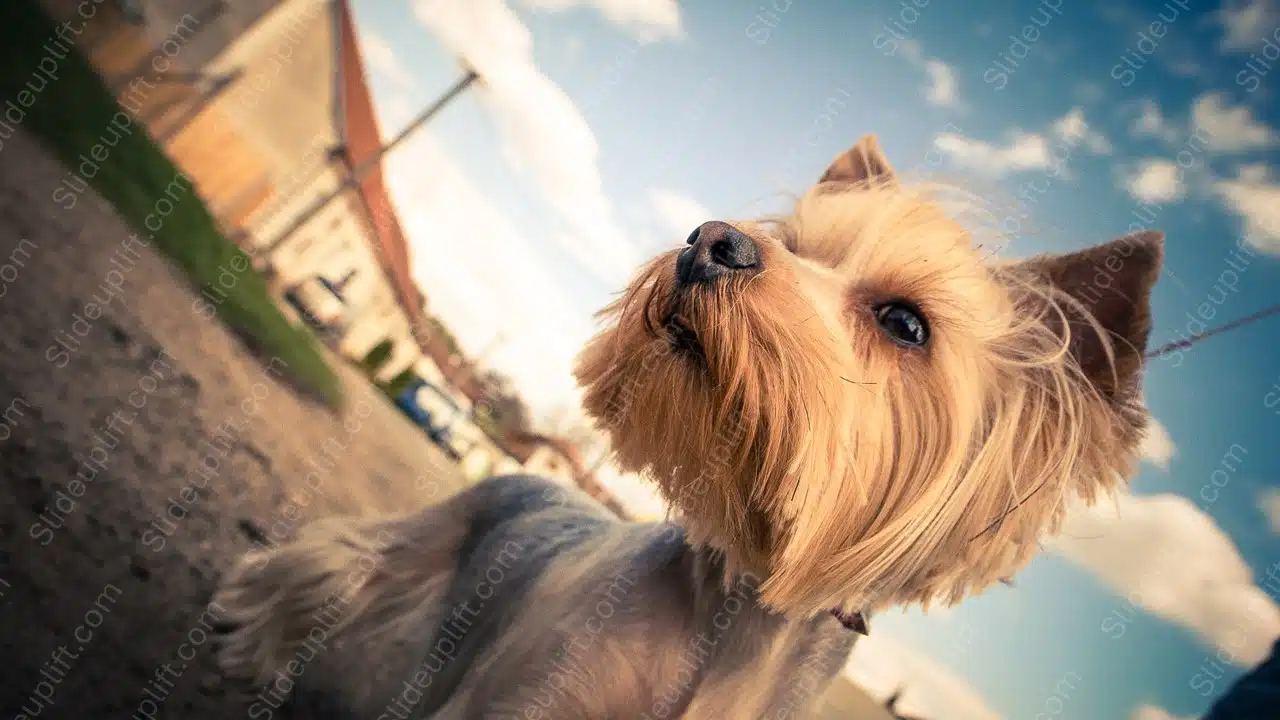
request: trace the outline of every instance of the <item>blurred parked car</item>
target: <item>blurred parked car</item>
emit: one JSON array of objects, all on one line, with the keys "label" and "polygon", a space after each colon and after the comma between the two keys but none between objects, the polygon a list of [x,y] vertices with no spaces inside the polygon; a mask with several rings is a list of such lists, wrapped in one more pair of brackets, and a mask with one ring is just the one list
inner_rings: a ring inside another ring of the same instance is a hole
[{"label": "blurred parked car", "polygon": [[427,432],[428,436],[454,460],[459,461],[471,448],[464,433],[454,433],[455,427],[465,419],[465,414],[454,399],[445,390],[422,380],[418,380],[402,391],[395,401],[398,407]]}]

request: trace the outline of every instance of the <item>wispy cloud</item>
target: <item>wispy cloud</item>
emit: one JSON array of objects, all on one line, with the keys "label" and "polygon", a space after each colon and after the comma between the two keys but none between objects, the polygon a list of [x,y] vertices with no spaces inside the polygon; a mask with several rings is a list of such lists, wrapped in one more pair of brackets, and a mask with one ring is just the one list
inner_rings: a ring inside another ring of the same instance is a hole
[{"label": "wispy cloud", "polygon": [[1272,533],[1280,535],[1280,488],[1271,487],[1266,489],[1259,494],[1258,501],[1258,507],[1267,519],[1269,527]]},{"label": "wispy cloud", "polygon": [[1211,151],[1222,153],[1236,153],[1267,148],[1275,145],[1280,138],[1274,129],[1257,120],[1248,106],[1231,104],[1224,92],[1210,92],[1199,96],[1192,102],[1191,121],[1193,127],[1204,131],[1208,136],[1208,146]]},{"label": "wispy cloud", "polygon": [[1220,44],[1220,50],[1244,52],[1255,50],[1264,35],[1280,25],[1280,6],[1273,0],[1225,0],[1221,8],[1214,11],[1209,17],[1222,28],[1223,34]]},{"label": "wispy cloud", "polygon": [[941,133],[934,138],[934,145],[960,167],[995,176],[1020,172],[1049,169],[1059,162],[1054,153],[1055,145],[1068,149],[1081,146],[1095,154],[1109,154],[1112,148],[1108,139],[1099,132],[1091,130],[1081,108],[1074,108],[1051,124],[1044,132],[1010,131],[1003,142],[992,142],[972,138],[956,133]]},{"label": "wispy cloud", "polygon": [[954,69],[946,63],[936,59],[930,59],[925,64],[925,69],[930,79],[930,85],[926,91],[926,98],[933,104],[941,106],[954,106],[958,101],[958,92],[956,76]]},{"label": "wispy cloud", "polygon": [[1280,609],[1273,598],[1257,585],[1252,572],[1229,535],[1187,498],[1171,494],[1140,496],[1121,494],[1114,503],[1105,501],[1091,508],[1077,502],[1071,506],[1061,534],[1045,544],[1100,580],[1116,593],[1155,615],[1195,632],[1206,645],[1224,650],[1241,665],[1254,665],[1265,657],[1280,629]]},{"label": "wispy cloud", "polygon": [[1189,111],[1179,115],[1185,119],[1180,121],[1171,120],[1154,100],[1146,97],[1137,104],[1138,113],[1129,128],[1135,137],[1149,136],[1156,137],[1173,147],[1187,142],[1188,146],[1218,154],[1235,154],[1270,148],[1280,143],[1280,136],[1275,129],[1257,119],[1247,105],[1233,103],[1224,91],[1209,91],[1193,97]]},{"label": "wispy cloud", "polygon": [[1180,169],[1174,162],[1160,158],[1146,158],[1137,162],[1134,168],[1123,176],[1122,187],[1138,202],[1164,204],[1181,198],[1185,195],[1186,187],[1182,179]]},{"label": "wispy cloud", "polygon": [[957,75],[954,68],[947,63],[935,57],[925,57],[918,41],[909,39],[902,41],[899,47],[905,60],[925,72],[929,82],[925,89],[925,98],[932,104],[944,107],[957,107],[961,105]]},{"label": "wispy cloud", "polygon": [[1131,126],[1131,132],[1136,136],[1154,136],[1170,144],[1176,143],[1180,135],[1180,131],[1165,117],[1159,105],[1153,99],[1147,98],[1139,102],[1139,114],[1134,120]]},{"label": "wispy cloud", "polygon": [[1049,142],[1043,134],[1013,131],[1003,143],[994,143],[975,139],[955,133],[943,133],[934,138],[934,145],[959,166],[996,175],[1001,175],[1014,172],[1043,169],[1049,167],[1052,161]]},{"label": "wispy cloud", "polygon": [[[674,0],[519,0],[520,4],[533,10],[550,11],[562,11],[580,7],[597,9],[609,20],[643,41],[681,38],[683,34],[678,2]],[[439,3],[445,0],[434,0]]]},{"label": "wispy cloud", "polygon": [[[562,89],[535,66],[530,31],[503,0],[473,0],[467,3],[438,0],[420,0],[414,5],[417,18],[447,47],[475,67],[482,77],[481,97],[497,123],[508,162],[534,185],[545,201],[570,226],[570,232],[554,235],[582,266],[611,288],[620,286],[643,258],[616,220],[613,205],[605,191],[598,165],[599,145],[583,114]],[[564,0],[541,0],[525,4],[543,10],[561,10],[581,5],[599,8],[616,21],[648,38],[668,36],[680,25],[675,3],[654,1],[635,4],[602,0],[587,3]]]},{"label": "wispy cloud", "polygon": [[[1140,101],[1138,115],[1131,124],[1132,135],[1157,137],[1173,148],[1178,148],[1177,165],[1168,159],[1150,158],[1140,160],[1134,169],[1121,175],[1121,186],[1137,200],[1159,203],[1180,199],[1188,194],[1206,193],[1219,201],[1228,214],[1239,218],[1247,241],[1264,252],[1280,255],[1280,184],[1266,164],[1257,162],[1238,165],[1234,177],[1222,177],[1213,171],[1209,160],[1268,150],[1280,144],[1280,132],[1256,117],[1248,105],[1234,104],[1224,91],[1211,91],[1195,96],[1182,121],[1171,121],[1152,99]],[[1184,163],[1184,154],[1193,159]],[[1196,157],[1202,153],[1209,157]]]},{"label": "wispy cloud", "polygon": [[1142,439],[1139,449],[1140,456],[1162,470],[1168,470],[1170,462],[1176,453],[1176,447],[1167,429],[1153,417],[1149,423]]},{"label": "wispy cloud", "polygon": [[1280,255],[1280,182],[1273,178],[1268,166],[1260,164],[1251,164],[1239,168],[1234,178],[1216,180],[1211,189],[1221,198],[1227,209],[1241,221],[1247,241],[1264,252]]},{"label": "wispy cloud", "polygon": [[1076,107],[1069,111],[1066,115],[1054,122],[1052,129],[1056,136],[1073,145],[1082,144],[1095,154],[1106,155],[1111,153],[1113,149],[1109,140],[1101,133],[1090,128],[1085,120],[1083,109]]}]

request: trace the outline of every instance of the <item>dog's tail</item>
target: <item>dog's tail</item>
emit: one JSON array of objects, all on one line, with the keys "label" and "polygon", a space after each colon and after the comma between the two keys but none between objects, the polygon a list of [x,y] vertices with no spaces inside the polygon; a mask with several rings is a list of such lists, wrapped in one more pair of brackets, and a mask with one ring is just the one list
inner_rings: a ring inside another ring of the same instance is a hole
[{"label": "dog's tail", "polygon": [[389,518],[335,518],[318,521],[303,528],[295,541],[264,552],[248,552],[225,576],[210,606],[224,622],[216,661],[225,679],[262,686],[290,662],[307,663],[317,654],[339,648],[377,646],[413,629],[431,628],[456,570],[456,551],[466,535],[471,515],[470,493],[465,493],[421,512]]}]

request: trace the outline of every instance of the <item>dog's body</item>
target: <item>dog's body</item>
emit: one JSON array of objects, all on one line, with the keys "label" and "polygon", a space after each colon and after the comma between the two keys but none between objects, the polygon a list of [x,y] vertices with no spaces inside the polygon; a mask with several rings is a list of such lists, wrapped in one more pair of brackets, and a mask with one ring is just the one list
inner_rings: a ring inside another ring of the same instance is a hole
[{"label": "dog's body", "polygon": [[611,324],[587,345],[576,366],[585,409],[610,438],[619,468],[651,477],[673,507],[680,526],[620,523],[587,497],[529,478],[493,479],[421,513],[390,519],[324,521],[305,529],[295,543],[244,558],[228,575],[215,600],[230,625],[218,660],[225,673],[292,695],[305,717],[374,718],[685,718],[727,720],[803,716],[847,655],[864,614],[900,605],[954,604],[1025,567],[1074,497],[1092,503],[1132,474],[1147,417],[1139,389],[1150,320],[1149,297],[1162,260],[1162,235],[1147,230],[1080,252],[995,264],[927,191],[903,187],[872,137],[838,157],[788,216],[755,222],[709,222],[641,270],[622,298],[602,313]]},{"label": "dog's body", "polygon": [[[271,659],[276,675],[252,679],[275,689],[277,697],[292,693],[291,710],[298,717],[552,720],[559,718],[802,718],[847,658],[854,636],[835,617],[791,618],[766,610],[757,601],[758,576],[728,577],[714,550],[691,548],[678,525],[622,522],[585,494],[530,475],[491,478],[424,512],[344,527],[350,573],[305,576],[296,564],[287,565],[294,581],[277,589],[301,591],[292,597],[275,597],[265,634],[310,636],[325,652],[298,651]],[[411,623],[360,641],[331,642],[329,635],[359,634],[367,617],[351,617],[350,603],[328,599],[357,596],[369,577],[423,548],[422,535],[435,536],[430,550],[457,563],[433,576],[426,571],[433,563],[407,557],[408,563],[425,569],[416,586],[435,588]],[[223,596],[227,607],[244,608],[246,597]],[[359,569],[367,552],[372,555],[369,574]],[[241,648],[228,644],[222,652],[234,654]],[[256,701],[265,711],[270,695]]]}]

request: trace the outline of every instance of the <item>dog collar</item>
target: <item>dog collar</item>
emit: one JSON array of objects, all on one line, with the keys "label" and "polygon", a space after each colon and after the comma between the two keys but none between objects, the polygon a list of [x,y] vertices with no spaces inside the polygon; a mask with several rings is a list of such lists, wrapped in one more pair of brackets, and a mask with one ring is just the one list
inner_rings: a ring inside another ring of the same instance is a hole
[{"label": "dog collar", "polygon": [[869,634],[869,626],[863,613],[859,612],[847,613],[838,608],[834,608],[829,611],[846,629],[865,636]]}]

